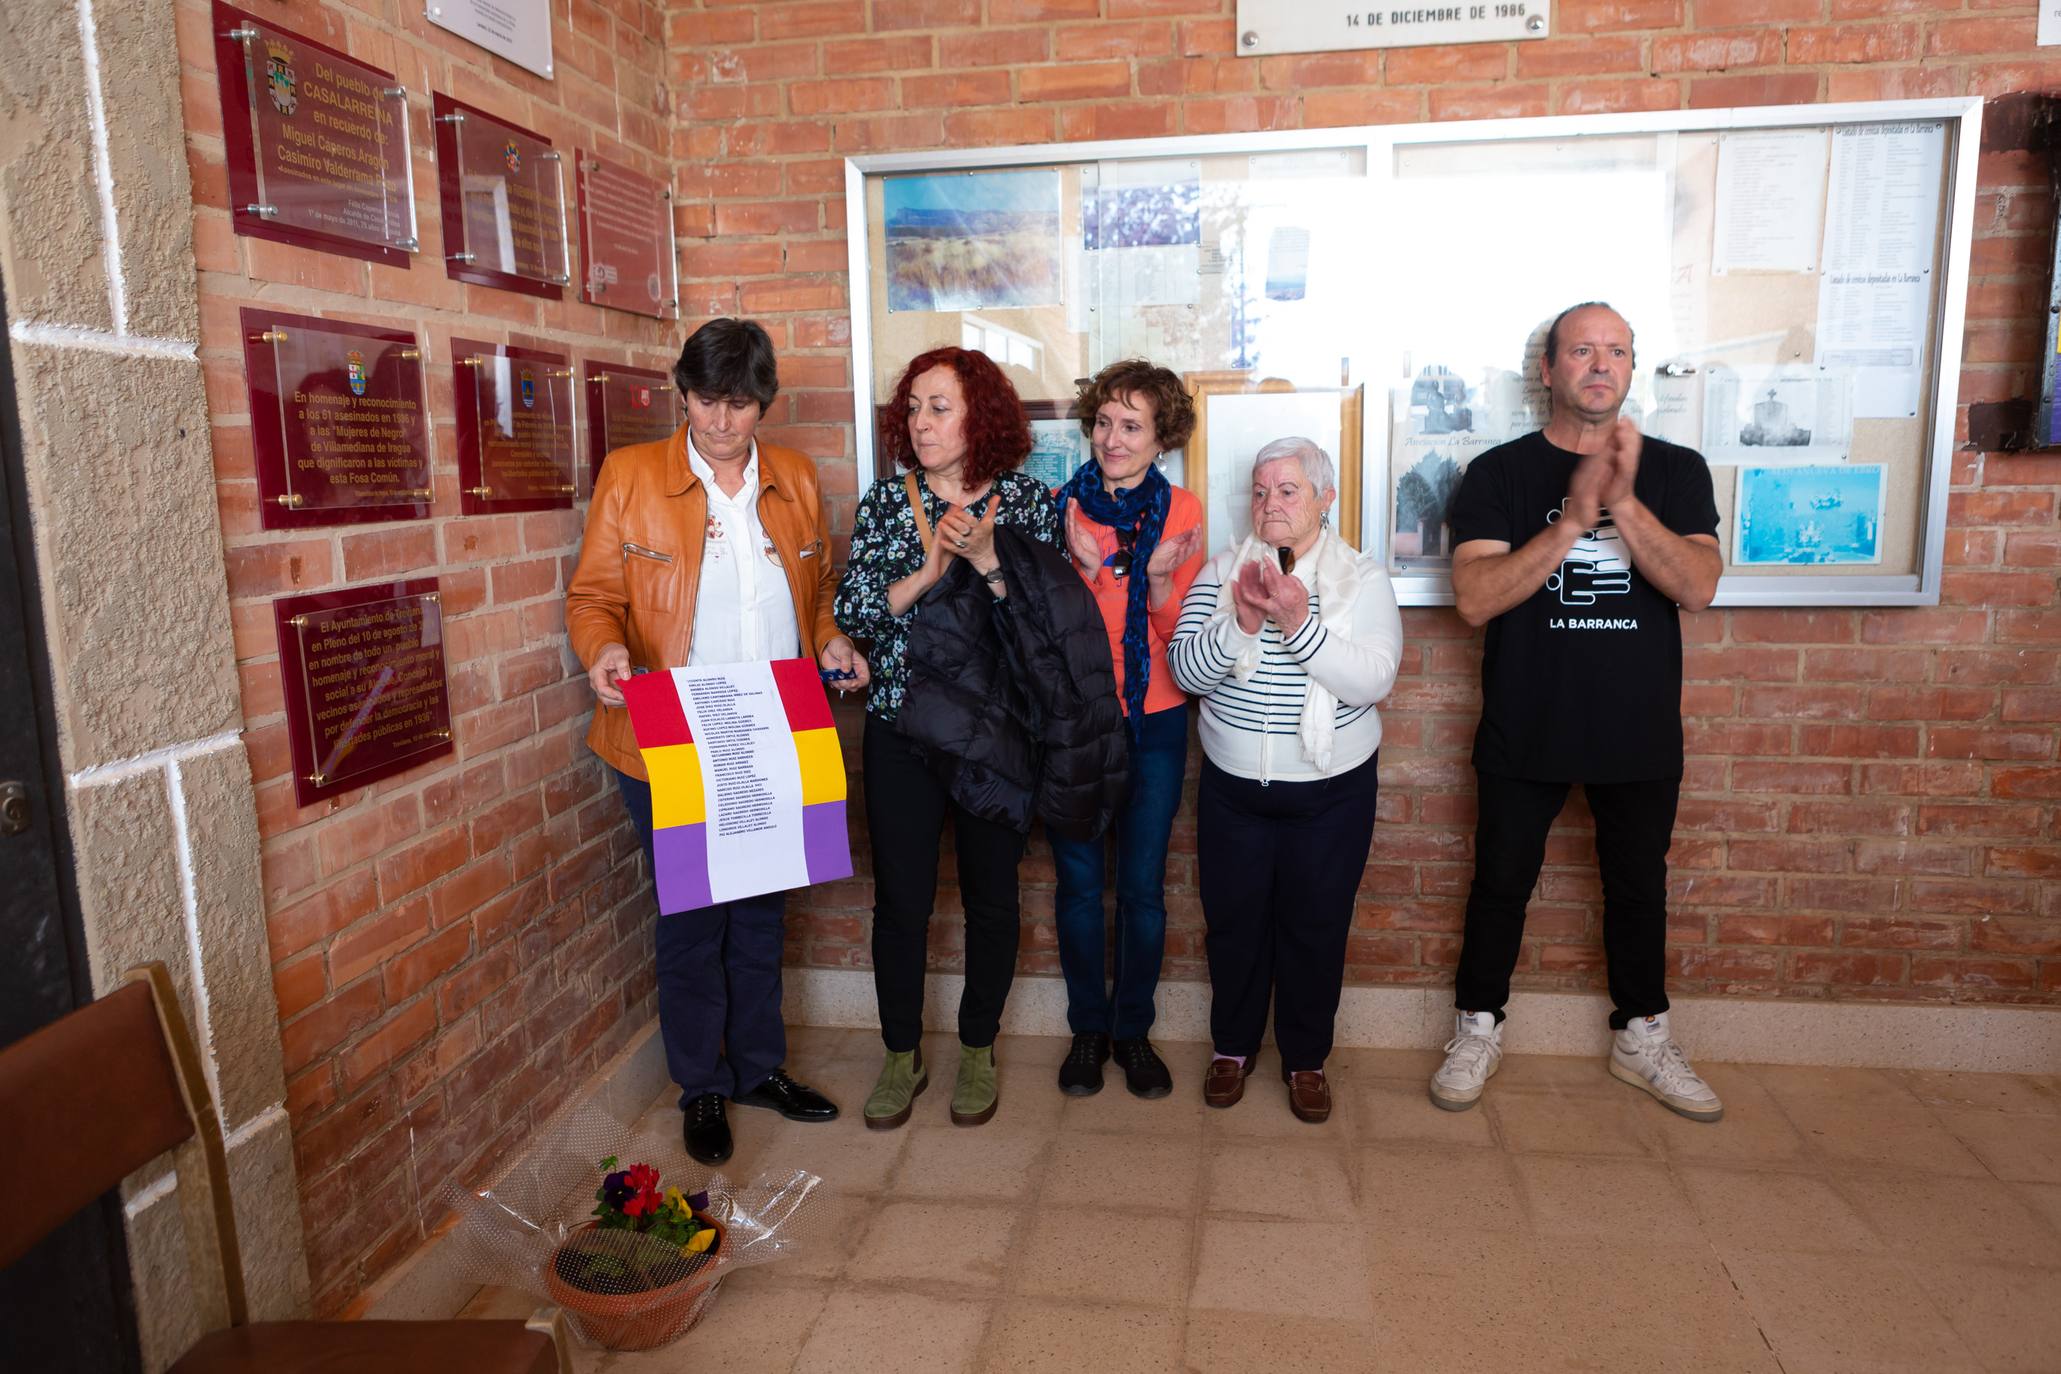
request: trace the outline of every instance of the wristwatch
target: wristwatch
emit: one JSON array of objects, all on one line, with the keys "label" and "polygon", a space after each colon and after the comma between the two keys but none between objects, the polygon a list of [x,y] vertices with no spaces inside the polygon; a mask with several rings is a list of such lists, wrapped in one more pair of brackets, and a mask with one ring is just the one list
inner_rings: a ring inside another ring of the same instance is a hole
[{"label": "wristwatch", "polygon": [[996,568],[982,575],[984,581],[990,584],[996,584],[1005,580],[1005,569],[999,564]]}]

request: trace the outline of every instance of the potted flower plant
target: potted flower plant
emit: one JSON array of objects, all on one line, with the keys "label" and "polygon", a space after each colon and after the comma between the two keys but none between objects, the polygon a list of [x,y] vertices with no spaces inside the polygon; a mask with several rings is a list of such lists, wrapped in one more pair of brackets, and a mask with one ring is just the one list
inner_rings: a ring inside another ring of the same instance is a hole
[{"label": "potted flower plant", "polygon": [[581,1224],[553,1253],[543,1276],[554,1301],[574,1316],[589,1337],[612,1349],[647,1349],[681,1335],[699,1315],[696,1305],[717,1277],[724,1228],[707,1213],[707,1193],[684,1194],[678,1187],[662,1187],[659,1172],[645,1163],[619,1168],[616,1156],[599,1161],[603,1175],[590,1221]]}]

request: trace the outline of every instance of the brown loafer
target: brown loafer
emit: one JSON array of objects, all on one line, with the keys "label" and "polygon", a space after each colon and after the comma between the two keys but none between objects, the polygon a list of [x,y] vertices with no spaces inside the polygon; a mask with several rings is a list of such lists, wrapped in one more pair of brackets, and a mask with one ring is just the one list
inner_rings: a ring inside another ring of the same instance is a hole
[{"label": "brown loafer", "polygon": [[1242,1097],[1246,1079],[1253,1072],[1257,1055],[1247,1056],[1242,1067],[1232,1058],[1212,1058],[1203,1081],[1205,1104],[1214,1108],[1227,1108],[1236,1104]]},{"label": "brown loafer", "polygon": [[1310,1124],[1321,1124],[1327,1121],[1331,1111],[1331,1096],[1324,1072],[1320,1070],[1288,1072],[1284,1068],[1283,1079],[1289,1089],[1289,1103],[1292,1113],[1299,1119]]}]

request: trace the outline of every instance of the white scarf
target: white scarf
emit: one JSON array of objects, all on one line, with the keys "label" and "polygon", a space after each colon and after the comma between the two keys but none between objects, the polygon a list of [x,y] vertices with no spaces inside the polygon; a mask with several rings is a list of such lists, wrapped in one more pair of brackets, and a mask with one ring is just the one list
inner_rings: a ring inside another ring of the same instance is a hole
[{"label": "white scarf", "polygon": [[[1317,594],[1319,610],[1326,621],[1343,627],[1349,622],[1361,585],[1356,552],[1325,529],[1308,557],[1298,561],[1296,576]],[[1337,700],[1310,674],[1297,732],[1304,758],[1318,770],[1328,772],[1332,756]],[[1211,630],[1236,614],[1231,591],[1231,583],[1244,564],[1264,559],[1278,567],[1276,549],[1254,535],[1248,536],[1241,544],[1218,557],[1220,577],[1219,604],[1210,621]],[[1262,661],[1262,642],[1256,638],[1235,660],[1231,675],[1240,683],[1247,681]]]}]

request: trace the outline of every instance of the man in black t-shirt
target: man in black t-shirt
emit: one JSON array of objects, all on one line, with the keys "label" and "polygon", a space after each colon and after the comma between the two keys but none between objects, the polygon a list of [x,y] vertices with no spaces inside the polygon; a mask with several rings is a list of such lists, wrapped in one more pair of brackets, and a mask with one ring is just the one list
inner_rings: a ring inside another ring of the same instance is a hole
[{"label": "man in black t-shirt", "polygon": [[1549,830],[1572,784],[1580,781],[1595,819],[1613,1036],[1610,1072],[1693,1120],[1717,1121],[1723,1108],[1670,1035],[1664,986],[1666,862],[1683,770],[1679,606],[1698,611],[1710,605],[1722,568],[1710,474],[1695,451],[1644,436],[1619,413],[1634,373],[1631,327],[1609,306],[1591,301],[1562,312],[1549,329],[1540,371],[1553,403],[1546,429],[1485,452],[1471,464],[1449,510],[1456,608],[1471,625],[1485,625],[1482,716],[1472,754],[1480,787],[1474,870],[1456,986],[1456,1030],[1429,1088],[1434,1104],[1454,1111],[1471,1107],[1500,1063],[1504,1008]]}]

